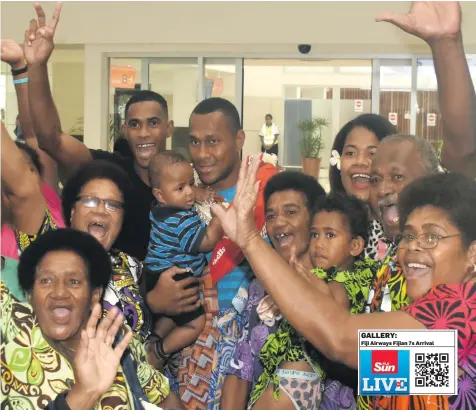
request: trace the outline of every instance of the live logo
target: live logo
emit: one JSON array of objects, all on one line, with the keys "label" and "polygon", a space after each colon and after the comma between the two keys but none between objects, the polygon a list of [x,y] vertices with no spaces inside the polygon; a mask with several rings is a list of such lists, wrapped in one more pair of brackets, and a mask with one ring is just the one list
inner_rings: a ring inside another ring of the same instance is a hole
[{"label": "live logo", "polygon": [[388,378],[380,377],[378,378],[362,378],[362,384],[361,389],[362,393],[384,392],[389,393],[399,393],[406,394],[408,391],[408,379],[404,378]]},{"label": "live logo", "polygon": [[359,394],[364,395],[409,395],[409,370],[410,358],[408,350],[377,350],[361,350],[359,353]]}]

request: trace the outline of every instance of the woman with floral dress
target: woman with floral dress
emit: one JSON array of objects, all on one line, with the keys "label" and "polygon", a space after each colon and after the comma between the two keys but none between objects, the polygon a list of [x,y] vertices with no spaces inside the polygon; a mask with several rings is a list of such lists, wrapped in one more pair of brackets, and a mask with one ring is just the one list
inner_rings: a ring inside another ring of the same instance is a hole
[{"label": "woman with floral dress", "polygon": [[476,182],[460,174],[436,174],[419,179],[406,186],[399,199],[401,239],[398,246],[398,257],[407,281],[407,292],[412,304],[397,311],[352,315],[329,295],[317,288],[307,275],[297,275],[261,237],[254,226],[251,212],[256,196],[255,183],[256,164],[249,166],[243,162],[235,208],[224,210],[217,206],[213,209],[221,221],[226,234],[241,247],[256,275],[273,298],[283,315],[299,333],[328,358],[356,368],[358,364],[358,329],[409,329],[452,329],[458,331],[458,393],[454,396],[441,395],[374,397],[371,404],[374,408],[393,410],[413,409],[468,410],[476,408],[476,336],[475,332],[476,312],[476,213],[474,206],[476,199]]},{"label": "woman with floral dress", "polygon": [[123,316],[117,308],[110,310],[101,321],[102,312],[99,303],[104,289],[110,281],[112,273],[109,255],[97,241],[86,233],[71,229],[59,229],[46,232],[22,253],[18,270],[19,282],[22,289],[28,296],[29,303],[20,303],[0,281],[0,287],[2,304],[1,309],[2,408],[33,410],[45,409],[49,410],[90,409],[130,410],[159,409],[155,404],[172,408],[182,408],[178,399],[170,390],[168,380],[148,363],[140,336],[132,333],[128,327],[123,325]]},{"label": "woman with floral dress", "polygon": [[[113,246],[122,228],[123,219],[131,200],[131,184],[126,174],[118,166],[105,161],[93,161],[80,168],[65,185],[62,194],[62,204],[64,220],[67,226],[90,234],[98,240],[110,256],[114,273],[109,284],[104,291],[103,306],[105,312],[116,305],[124,315],[126,323],[144,340],[150,335],[152,328],[152,317],[139,291],[138,281],[140,277],[142,265],[137,261],[125,253],[114,250]],[[40,189],[40,185],[36,183],[37,175],[33,172],[22,176],[22,187],[38,187],[28,191],[28,195],[12,197],[16,204],[17,223],[14,229],[20,252],[22,252],[41,235],[49,231],[58,229]],[[30,169],[27,160],[21,155],[15,157],[15,163],[8,169],[2,167],[2,182],[8,182],[8,186],[15,186],[15,169]],[[2,137],[2,148],[10,142]]]}]

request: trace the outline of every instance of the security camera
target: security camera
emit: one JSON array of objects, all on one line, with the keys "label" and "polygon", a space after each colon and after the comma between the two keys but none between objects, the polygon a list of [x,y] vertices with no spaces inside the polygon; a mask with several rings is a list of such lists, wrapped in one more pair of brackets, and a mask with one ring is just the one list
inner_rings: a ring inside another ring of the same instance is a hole
[{"label": "security camera", "polygon": [[307,44],[300,44],[299,46],[298,44],[298,49],[301,54],[307,54],[309,53],[311,49],[311,45]]}]

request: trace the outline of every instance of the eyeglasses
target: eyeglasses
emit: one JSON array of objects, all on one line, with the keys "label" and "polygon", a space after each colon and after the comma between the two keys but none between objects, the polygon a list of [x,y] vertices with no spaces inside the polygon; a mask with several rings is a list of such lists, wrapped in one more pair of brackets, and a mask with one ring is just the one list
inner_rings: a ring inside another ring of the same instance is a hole
[{"label": "eyeglasses", "polygon": [[451,235],[445,236],[441,236],[431,233],[424,233],[416,236],[409,234],[404,234],[397,236],[398,247],[403,249],[408,247],[412,241],[416,240],[418,245],[423,249],[431,249],[435,248],[438,244],[440,240],[442,240],[460,236],[460,234]]},{"label": "eyeglasses", "polygon": [[85,207],[90,208],[97,208],[102,201],[105,207],[108,211],[115,212],[122,210],[124,206],[122,202],[114,200],[108,199],[102,199],[94,196],[84,195],[79,197],[78,195],[77,200],[81,202]]}]

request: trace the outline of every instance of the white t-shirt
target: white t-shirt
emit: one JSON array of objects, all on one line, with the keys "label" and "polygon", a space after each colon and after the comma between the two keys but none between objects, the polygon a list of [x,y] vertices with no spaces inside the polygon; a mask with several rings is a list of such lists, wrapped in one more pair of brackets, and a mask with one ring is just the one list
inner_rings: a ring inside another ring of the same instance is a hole
[{"label": "white t-shirt", "polygon": [[[279,135],[279,129],[277,125],[273,123],[269,126],[265,125],[264,123],[261,129],[260,136],[263,137],[263,142],[264,146],[269,148],[273,146],[274,144],[275,135]],[[277,145],[277,140],[276,143]]]}]

